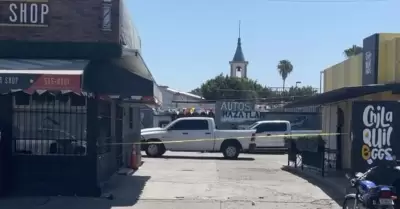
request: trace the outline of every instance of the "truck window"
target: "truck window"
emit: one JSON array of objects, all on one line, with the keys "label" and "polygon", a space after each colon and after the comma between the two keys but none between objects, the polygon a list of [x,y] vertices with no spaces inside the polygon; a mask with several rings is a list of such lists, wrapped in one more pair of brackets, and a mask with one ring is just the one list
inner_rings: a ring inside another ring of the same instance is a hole
[{"label": "truck window", "polygon": [[206,120],[181,120],[183,121],[179,121],[169,128],[169,130],[208,130],[208,121]]},{"label": "truck window", "polygon": [[265,123],[258,125],[256,128],[256,133],[271,132],[283,132],[287,131],[287,127],[286,123]]},{"label": "truck window", "polygon": [[160,121],[159,123],[159,127],[162,127],[163,128],[171,122],[168,121]]}]

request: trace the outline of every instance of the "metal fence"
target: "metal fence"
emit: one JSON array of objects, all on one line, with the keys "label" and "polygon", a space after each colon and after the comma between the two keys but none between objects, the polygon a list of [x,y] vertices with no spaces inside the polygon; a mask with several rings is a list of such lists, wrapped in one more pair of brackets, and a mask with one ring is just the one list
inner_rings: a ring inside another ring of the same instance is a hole
[{"label": "metal fence", "polygon": [[109,177],[122,163],[122,149],[123,107],[116,101],[105,100],[92,96],[78,95],[74,93],[50,92],[35,93],[31,95],[21,92],[0,95],[0,118],[1,150],[0,157],[2,162],[1,178],[6,180],[7,193],[22,195],[64,195],[95,196],[100,195],[99,182]]},{"label": "metal fence", "polygon": [[[11,162],[6,173],[10,181],[10,191],[22,195],[53,195],[57,194],[68,195],[87,195],[97,192],[96,183],[94,156],[94,140],[89,140],[87,136],[89,132],[87,125],[93,123],[94,117],[89,118],[88,97],[71,93],[36,92],[32,95],[21,92],[0,96],[1,132],[6,148],[10,150],[10,154],[5,156]],[[78,182],[86,182],[84,184]]]},{"label": "metal fence", "polygon": [[287,139],[286,143],[288,148],[288,163],[287,165],[292,167],[301,169],[302,170],[306,169],[314,171],[318,173],[323,176],[328,175],[332,171],[336,171],[336,150],[332,150],[328,149],[323,145],[318,145],[317,149],[299,149],[297,141],[292,139]]},{"label": "metal fence", "polygon": [[32,95],[21,93],[13,96],[13,109],[12,120],[13,128],[12,132],[13,146],[13,155],[64,155],[81,156],[87,154],[86,129],[86,98],[72,95],[59,95],[55,96],[51,94],[44,94],[40,95],[36,94]]},{"label": "metal fence", "polygon": [[109,101],[100,100],[98,104],[98,118],[99,134],[97,140],[97,154],[103,154],[111,152],[111,144],[112,140],[111,131],[111,102]]},{"label": "metal fence", "polygon": [[123,144],[122,146],[123,138],[123,106],[119,104],[117,104],[116,107],[115,129],[116,139],[116,146],[115,144],[116,150],[116,154],[117,166],[122,166],[123,162]]},{"label": "metal fence", "polygon": [[305,89],[301,87],[295,87],[266,87],[265,89],[261,89],[257,91],[253,90],[246,90],[224,89],[219,89],[218,92],[219,99],[224,99],[222,100],[231,99],[237,100],[246,99],[250,99],[265,100],[270,102],[275,101],[280,102],[282,101],[291,102],[302,99],[305,97],[313,96],[319,93],[319,88],[307,88],[306,92]]}]

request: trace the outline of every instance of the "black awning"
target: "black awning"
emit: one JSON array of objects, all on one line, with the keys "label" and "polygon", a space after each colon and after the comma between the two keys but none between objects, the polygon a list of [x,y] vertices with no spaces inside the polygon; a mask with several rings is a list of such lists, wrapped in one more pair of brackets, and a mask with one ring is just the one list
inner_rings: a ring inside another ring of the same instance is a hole
[{"label": "black awning", "polygon": [[286,105],[285,108],[302,107],[307,106],[318,105],[322,105],[341,101],[362,96],[382,92],[389,91],[393,91],[398,92],[400,89],[400,84],[393,83],[391,84],[379,84],[359,86],[349,87],[345,87],[337,89],[327,92],[313,96],[307,98],[302,100],[296,101]]},{"label": "black awning", "polygon": [[134,101],[138,98],[146,98],[147,102],[150,102],[147,100],[154,100],[157,104],[161,99],[160,91],[150,72],[139,53],[134,54],[115,59],[91,60],[84,72],[84,89],[88,91],[103,95],[110,95],[114,97],[125,98],[135,98]]}]

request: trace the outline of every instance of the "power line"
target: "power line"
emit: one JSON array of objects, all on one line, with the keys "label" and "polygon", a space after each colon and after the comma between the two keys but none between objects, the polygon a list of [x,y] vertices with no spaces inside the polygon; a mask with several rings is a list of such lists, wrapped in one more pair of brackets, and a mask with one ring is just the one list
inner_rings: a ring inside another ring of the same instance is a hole
[{"label": "power line", "polygon": [[266,1],[273,2],[280,2],[284,3],[288,2],[299,3],[363,3],[380,2],[386,2],[391,0],[268,0]]}]

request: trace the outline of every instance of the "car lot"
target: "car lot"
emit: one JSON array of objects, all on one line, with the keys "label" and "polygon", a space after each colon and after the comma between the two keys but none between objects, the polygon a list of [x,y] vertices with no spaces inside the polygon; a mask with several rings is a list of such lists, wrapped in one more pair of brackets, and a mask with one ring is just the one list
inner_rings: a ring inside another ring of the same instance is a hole
[{"label": "car lot", "polygon": [[160,204],[165,208],[226,208],[233,209],[238,208],[266,208],[270,209],[279,208],[311,209],[316,208],[340,208],[335,202],[319,188],[303,179],[281,170],[282,165],[286,165],[287,155],[260,155],[242,154],[239,160],[225,160],[220,153],[189,153],[167,152],[163,158],[143,158],[145,163],[134,175],[139,176],[149,176],[150,178],[146,181],[135,208],[151,208],[145,205]]}]

